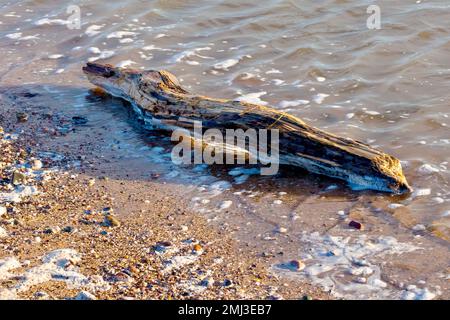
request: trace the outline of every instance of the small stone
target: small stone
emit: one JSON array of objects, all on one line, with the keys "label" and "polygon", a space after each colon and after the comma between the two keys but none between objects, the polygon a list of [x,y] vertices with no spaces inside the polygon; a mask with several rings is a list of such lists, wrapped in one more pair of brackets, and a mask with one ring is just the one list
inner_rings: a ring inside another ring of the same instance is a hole
[{"label": "small stone", "polygon": [[17,122],[24,122],[28,121],[29,116],[28,115],[27,113],[22,112],[18,112],[17,114],[16,112]]},{"label": "small stone", "polygon": [[184,225],[183,224],[180,228],[181,231],[188,231],[188,227]]},{"label": "small stone", "polygon": [[50,227],[44,230],[45,235],[46,234],[55,234],[60,232],[60,228],[58,227]]},{"label": "small stone", "polygon": [[132,282],[133,280],[133,278],[129,276],[129,275],[124,272],[120,272],[118,273],[111,278],[112,282],[123,282],[127,283],[128,282]]},{"label": "small stone", "polygon": [[200,285],[204,287],[212,287],[214,284],[214,279],[211,277],[207,277],[202,280],[201,279]]},{"label": "small stone", "polygon": [[38,170],[42,169],[43,165],[42,161],[41,161],[37,159],[36,159],[32,161],[31,166],[33,170]]},{"label": "small stone", "polygon": [[159,241],[157,244],[157,246],[169,247],[172,246],[172,243],[168,241]]},{"label": "small stone", "polygon": [[367,283],[367,279],[364,277],[357,277],[354,281],[357,283],[363,284]]},{"label": "small stone", "polygon": [[26,179],[26,175],[18,171],[16,171],[13,173],[12,184],[15,185],[20,185],[24,183],[25,183]]},{"label": "small stone", "polygon": [[287,233],[288,229],[284,227],[279,226],[276,230],[276,232],[284,234]]},{"label": "small stone", "polygon": [[91,179],[88,181],[88,185],[90,186],[94,186],[95,184],[95,179]]},{"label": "small stone", "polygon": [[71,226],[67,226],[63,228],[62,231],[65,232],[70,233],[74,232],[74,228]]},{"label": "small stone", "polygon": [[72,118],[72,123],[75,125],[83,125],[88,123],[88,119],[84,117],[80,116],[75,116],[73,117]]},{"label": "small stone", "polygon": [[196,253],[201,253],[203,250],[202,246],[199,244],[195,244],[193,247],[193,251]]},{"label": "small stone", "polygon": [[305,264],[300,260],[291,260],[289,263],[289,267],[297,271],[300,271],[304,269],[305,268]]},{"label": "small stone", "polygon": [[311,296],[307,295],[304,295],[302,298],[302,300],[313,300]]},{"label": "small stone", "polygon": [[92,294],[86,291],[81,291],[72,299],[77,300],[97,300],[97,298]]},{"label": "small stone", "polygon": [[265,251],[261,253],[261,256],[264,258],[274,257],[274,255],[272,253],[266,252]]},{"label": "small stone", "polygon": [[426,227],[422,224],[419,224],[415,225],[412,229],[415,231],[425,231],[426,229]]},{"label": "small stone", "polygon": [[228,287],[232,285],[234,283],[229,279],[225,279],[223,282],[223,286],[226,287]]},{"label": "small stone", "polygon": [[39,291],[34,294],[34,295],[37,299],[42,300],[49,300],[50,296],[45,292],[43,291]]},{"label": "small stone", "polygon": [[111,215],[106,215],[104,219],[104,225],[108,226],[109,227],[119,227],[121,224],[119,220],[113,216]]},{"label": "small stone", "polygon": [[356,221],[352,220],[351,222],[350,220],[349,226],[356,229],[360,230],[364,230],[364,226],[360,223]]}]

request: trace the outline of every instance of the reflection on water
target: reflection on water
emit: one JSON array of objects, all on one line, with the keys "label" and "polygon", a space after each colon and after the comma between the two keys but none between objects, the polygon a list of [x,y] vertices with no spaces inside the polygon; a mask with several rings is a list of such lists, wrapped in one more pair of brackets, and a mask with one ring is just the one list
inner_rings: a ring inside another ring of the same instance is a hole
[{"label": "reflection on water", "polygon": [[[442,238],[449,239],[450,207],[450,132],[449,128],[450,46],[450,4],[447,0],[417,1],[390,0],[376,2],[381,8],[381,30],[369,30],[366,26],[366,9],[373,1],[349,1],[331,0],[313,1],[263,0],[256,5],[229,1],[182,1],[108,1],[108,5],[98,1],[81,1],[81,30],[70,30],[67,25],[69,1],[11,1],[0,4],[0,51],[2,58],[0,73],[2,87],[36,84],[49,84],[45,96],[55,100],[63,111],[88,114],[93,127],[113,121],[120,124],[121,150],[133,149],[138,154],[157,152],[166,153],[168,144],[156,151],[155,139],[140,131],[133,120],[123,122],[117,121],[127,113],[118,102],[90,101],[99,108],[112,105],[108,112],[93,112],[86,101],[86,89],[60,90],[54,93],[51,89],[62,85],[83,88],[90,87],[80,70],[85,61],[103,61],[118,65],[146,69],[167,69],[177,75],[188,90],[217,97],[242,98],[270,105],[298,116],[314,125],[340,135],[348,136],[378,147],[400,158],[409,182],[417,190],[411,197],[403,198],[371,194],[359,197],[357,203],[367,209],[386,211],[411,230],[425,228]],[[297,206],[305,205],[310,210],[324,201],[322,196],[304,197],[309,192],[319,194],[336,183],[339,201],[354,205],[354,195],[337,182],[310,176],[300,182],[288,178],[275,182],[253,176],[241,178],[244,190],[240,195],[260,218],[275,225],[280,223],[280,212],[289,217]],[[260,187],[271,183],[291,197],[285,209],[265,210],[259,199],[270,202]],[[169,165],[172,176],[177,171]],[[206,180],[205,174],[196,172]]]}]

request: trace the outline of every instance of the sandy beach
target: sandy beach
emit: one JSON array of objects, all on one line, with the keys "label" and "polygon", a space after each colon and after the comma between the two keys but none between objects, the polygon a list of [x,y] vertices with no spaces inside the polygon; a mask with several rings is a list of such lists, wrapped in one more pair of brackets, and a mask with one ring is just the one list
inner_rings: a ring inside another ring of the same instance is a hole
[{"label": "sandy beach", "polygon": [[[127,172],[112,172],[107,159],[96,157],[94,153],[58,143],[61,138],[54,128],[60,119],[55,119],[44,112],[30,112],[27,122],[18,122],[16,114],[26,109],[26,104],[18,104],[2,95],[0,118],[2,122],[1,144],[2,150],[1,177],[5,182],[18,172],[24,172],[26,179],[17,184],[35,187],[33,196],[26,194],[15,202],[2,204],[1,229],[4,234],[0,240],[2,248],[0,256],[0,298],[5,299],[11,298],[30,299],[287,299],[320,299],[331,297],[319,289],[300,281],[288,282],[268,272],[267,261],[257,250],[241,244],[231,237],[228,228],[219,228],[208,225],[203,217],[189,209],[185,199],[181,198],[171,186],[158,182],[158,177],[145,181],[127,179]],[[3,184],[0,194],[10,193],[11,184]],[[39,157],[38,149],[47,151]],[[91,150],[95,148],[95,142],[91,141]],[[45,159],[42,155],[52,155]]]}]

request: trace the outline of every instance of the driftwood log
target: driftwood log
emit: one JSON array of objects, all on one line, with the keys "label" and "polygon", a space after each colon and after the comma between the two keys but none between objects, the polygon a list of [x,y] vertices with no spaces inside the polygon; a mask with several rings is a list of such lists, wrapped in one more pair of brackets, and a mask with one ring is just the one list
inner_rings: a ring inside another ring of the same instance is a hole
[{"label": "driftwood log", "polygon": [[298,118],[268,107],[244,102],[212,98],[190,93],[181,87],[175,76],[168,72],[151,70],[143,71],[112,67],[114,66],[88,62],[82,69],[91,83],[102,88],[111,95],[122,98],[132,103],[140,114],[156,119],[172,128],[187,127],[185,119],[202,121],[203,128],[234,129],[279,129],[279,153],[280,163],[298,166],[314,173],[345,180],[354,190],[369,189],[400,194],[412,191],[405,178],[399,160],[394,157],[361,142],[331,134],[311,126]]}]

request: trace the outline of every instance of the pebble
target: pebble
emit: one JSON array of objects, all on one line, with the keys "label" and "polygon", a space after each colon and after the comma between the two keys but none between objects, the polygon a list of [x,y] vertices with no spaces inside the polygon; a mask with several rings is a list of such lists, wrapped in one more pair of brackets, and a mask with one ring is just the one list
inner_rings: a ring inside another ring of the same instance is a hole
[{"label": "pebble", "polygon": [[63,228],[62,231],[65,232],[70,233],[74,232],[74,228],[71,226],[67,226]]},{"label": "pebble", "polygon": [[87,123],[88,122],[87,118],[80,116],[75,116],[73,117],[72,118],[72,123],[75,125],[83,125]]},{"label": "pebble", "polygon": [[133,280],[133,278],[129,276],[129,275],[124,272],[120,272],[113,276],[112,281],[115,282],[132,282]]},{"label": "pebble", "polygon": [[104,219],[104,224],[109,227],[119,227],[121,224],[119,220],[113,216],[111,215],[106,215]]},{"label": "pebble", "polygon": [[86,291],[80,291],[74,298],[74,300],[97,300],[97,298],[92,294]]},{"label": "pebble", "polygon": [[284,227],[279,226],[276,230],[276,232],[284,234],[287,233],[288,229]]},{"label": "pebble", "polygon": [[159,246],[168,247],[172,246],[172,243],[168,241],[160,241],[155,245]]},{"label": "pebble", "polygon": [[50,227],[44,230],[45,235],[46,234],[54,234],[59,233],[60,229],[59,227]]},{"label": "pebble", "polygon": [[50,296],[46,292],[42,291],[38,291],[33,295],[37,298],[41,300],[49,300]]},{"label": "pebble", "polygon": [[225,200],[227,201],[224,201],[220,204],[219,209],[222,210],[227,209],[231,206],[233,202],[229,200]]},{"label": "pebble", "polygon": [[15,185],[20,185],[24,183],[25,183],[26,177],[26,175],[18,171],[16,171],[13,173],[12,184]]},{"label": "pebble", "polygon": [[356,229],[360,230],[364,230],[364,228],[363,224],[360,223],[356,221],[353,220],[349,222],[349,226]]},{"label": "pebble", "polygon": [[195,244],[193,247],[194,254],[195,253],[200,254],[203,250],[202,246],[199,244]]},{"label": "pebble", "polygon": [[88,185],[90,186],[94,186],[95,184],[95,179],[91,179],[88,181]]},{"label": "pebble", "polygon": [[352,119],[353,118],[355,114],[353,113],[350,113],[346,114],[346,116],[347,119]]},{"label": "pebble", "polygon": [[214,284],[214,279],[211,277],[207,277],[202,280],[201,279],[200,286],[207,287],[212,287]]},{"label": "pebble", "polygon": [[289,263],[289,267],[297,271],[301,271],[302,270],[305,268],[305,264],[300,260],[291,260]]},{"label": "pebble", "polygon": [[364,284],[367,283],[367,279],[363,277],[357,277],[355,280],[356,283]]},{"label": "pebble", "polygon": [[34,160],[33,161],[31,165],[33,170],[39,170],[43,168],[43,164],[41,160],[36,159]]},{"label": "pebble", "polygon": [[415,225],[412,229],[415,231],[425,231],[426,229],[426,227],[422,224],[419,224]]},{"label": "pebble", "polygon": [[29,116],[28,115],[27,113],[22,112],[18,112],[17,114],[16,112],[17,121],[20,122],[24,122],[28,121]]},{"label": "pebble", "polygon": [[233,283],[231,280],[227,279],[226,278],[223,282],[223,286],[226,287],[228,287],[232,285]]}]

